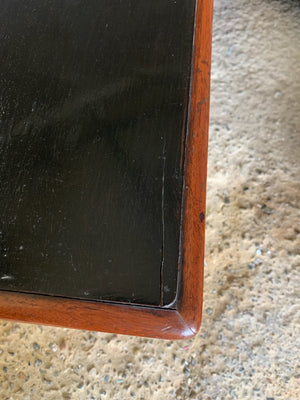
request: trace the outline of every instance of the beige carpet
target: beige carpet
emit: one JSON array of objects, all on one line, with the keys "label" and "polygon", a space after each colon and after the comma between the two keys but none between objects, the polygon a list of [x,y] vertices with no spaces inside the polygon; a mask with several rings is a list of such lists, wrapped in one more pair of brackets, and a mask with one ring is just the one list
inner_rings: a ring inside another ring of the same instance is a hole
[{"label": "beige carpet", "polygon": [[206,264],[203,321],[201,331],[195,339],[181,342],[163,341],[4,322],[0,323],[0,399],[48,400],[67,399],[101,400],[154,399],[198,399],[300,399],[300,272],[299,178],[300,138],[300,6],[298,0],[215,0],[208,190]]}]

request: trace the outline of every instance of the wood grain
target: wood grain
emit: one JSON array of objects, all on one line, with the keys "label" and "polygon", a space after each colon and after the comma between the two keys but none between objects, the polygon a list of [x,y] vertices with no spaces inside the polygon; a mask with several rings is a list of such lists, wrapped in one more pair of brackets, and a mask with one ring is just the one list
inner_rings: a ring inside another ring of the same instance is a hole
[{"label": "wood grain", "polygon": [[2,292],[0,299],[0,314],[1,318],[11,320],[39,324],[59,326],[63,327],[123,334],[157,338],[172,339],[180,339],[192,337],[193,333],[177,311],[169,309],[109,303],[78,300],[47,296],[18,293],[8,292]]}]

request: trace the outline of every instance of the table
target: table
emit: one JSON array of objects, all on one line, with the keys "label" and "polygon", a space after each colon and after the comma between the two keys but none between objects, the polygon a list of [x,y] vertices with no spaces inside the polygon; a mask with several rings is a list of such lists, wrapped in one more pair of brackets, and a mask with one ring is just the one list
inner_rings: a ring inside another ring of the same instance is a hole
[{"label": "table", "polygon": [[18,0],[0,2],[1,55],[0,194],[1,232],[0,277],[0,318],[76,328],[171,339],[192,337],[200,327],[202,303],[206,182],[211,42],[212,1],[196,1],[102,0],[77,1]]}]

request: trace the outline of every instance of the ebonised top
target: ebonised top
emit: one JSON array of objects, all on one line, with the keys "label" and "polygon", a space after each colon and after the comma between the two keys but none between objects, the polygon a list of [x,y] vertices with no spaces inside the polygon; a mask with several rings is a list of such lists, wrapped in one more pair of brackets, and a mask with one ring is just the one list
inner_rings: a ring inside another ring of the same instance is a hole
[{"label": "ebonised top", "polygon": [[175,299],[178,272],[183,172],[183,153],[185,137],[192,52],[195,0],[87,0],[0,0],[0,160],[0,289],[90,299],[157,305],[167,305]]}]

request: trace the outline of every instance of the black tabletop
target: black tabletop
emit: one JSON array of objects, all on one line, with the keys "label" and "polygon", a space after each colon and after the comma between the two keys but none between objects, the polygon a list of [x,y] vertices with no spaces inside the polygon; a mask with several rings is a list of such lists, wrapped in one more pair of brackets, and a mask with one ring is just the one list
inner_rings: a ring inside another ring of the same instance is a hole
[{"label": "black tabletop", "polygon": [[183,157],[191,66],[194,11],[194,0],[86,0],[0,0],[0,232],[0,289],[81,298],[158,305],[166,305],[175,300],[179,252],[183,173]]}]

